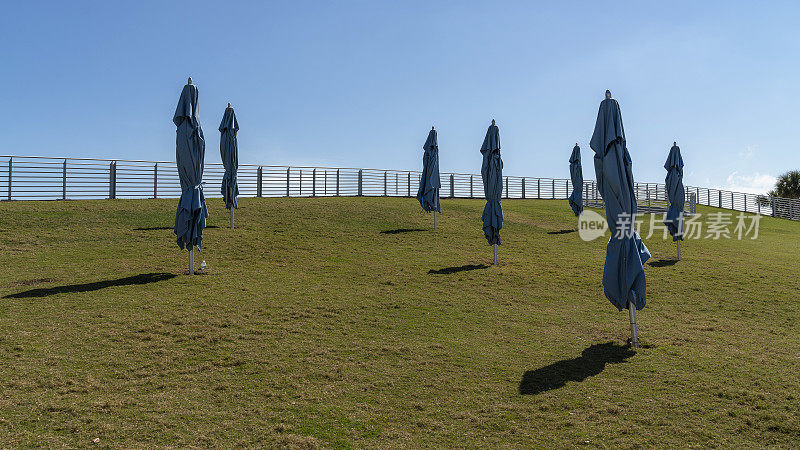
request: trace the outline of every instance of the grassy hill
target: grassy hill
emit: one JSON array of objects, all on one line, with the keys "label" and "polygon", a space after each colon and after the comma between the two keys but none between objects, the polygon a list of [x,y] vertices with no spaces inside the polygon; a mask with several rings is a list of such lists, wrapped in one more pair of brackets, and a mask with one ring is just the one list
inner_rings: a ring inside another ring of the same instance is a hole
[{"label": "grassy hill", "polygon": [[638,314],[643,349],[629,349],[627,312],[618,312],[603,296],[601,282],[605,241],[582,242],[574,231],[577,224],[566,201],[506,200],[499,267],[490,267],[492,254],[482,235],[480,200],[443,200],[438,231],[412,198],[256,199],[240,199],[236,230],[229,230],[221,199],[208,200],[211,214],[198,260],[208,261],[204,275],[186,277],[187,254],[176,247],[172,230],[176,200],[129,200],[57,202],[3,202],[0,207],[0,446],[84,446],[99,438],[99,445],[118,447],[186,446],[391,447],[449,446],[492,447],[795,446],[800,439],[800,260],[800,223],[764,217],[757,240],[690,240],[683,247],[683,260],[674,264],[675,244],[654,237],[646,240],[655,264],[646,266],[649,306]]}]

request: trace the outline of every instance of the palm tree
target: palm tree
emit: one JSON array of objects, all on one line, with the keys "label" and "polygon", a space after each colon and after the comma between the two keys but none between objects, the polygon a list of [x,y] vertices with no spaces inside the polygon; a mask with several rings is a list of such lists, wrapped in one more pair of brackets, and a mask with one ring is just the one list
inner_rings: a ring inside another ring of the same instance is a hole
[{"label": "palm tree", "polygon": [[800,198],[800,171],[796,170],[791,170],[779,176],[774,189],[768,193],[769,195],[774,197],[793,198]]}]

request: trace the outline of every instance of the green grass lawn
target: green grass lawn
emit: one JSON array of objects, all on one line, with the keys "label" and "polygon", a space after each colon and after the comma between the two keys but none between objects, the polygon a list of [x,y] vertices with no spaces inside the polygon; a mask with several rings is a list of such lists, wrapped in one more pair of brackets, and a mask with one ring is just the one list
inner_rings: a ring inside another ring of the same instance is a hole
[{"label": "green grass lawn", "polygon": [[[646,266],[648,305],[638,316],[643,349],[628,349],[629,318],[604,298],[601,284],[605,239],[583,242],[574,231],[577,224],[566,201],[506,200],[499,267],[489,267],[493,253],[481,234],[481,200],[443,200],[438,231],[414,199],[378,198],[268,199],[240,199],[236,230],[226,229],[228,217],[220,199],[208,200],[211,215],[198,261],[208,261],[203,275],[187,277],[187,253],[179,251],[172,232],[176,200],[128,200],[1,203],[0,212],[0,447],[28,446],[71,447],[91,445],[93,438],[110,447],[196,446],[383,447],[461,446],[472,447],[795,447],[800,441],[800,238],[800,223],[764,217],[757,240],[691,240],[683,245],[683,261]],[[646,239],[654,261],[673,259],[676,246],[659,238]]]}]

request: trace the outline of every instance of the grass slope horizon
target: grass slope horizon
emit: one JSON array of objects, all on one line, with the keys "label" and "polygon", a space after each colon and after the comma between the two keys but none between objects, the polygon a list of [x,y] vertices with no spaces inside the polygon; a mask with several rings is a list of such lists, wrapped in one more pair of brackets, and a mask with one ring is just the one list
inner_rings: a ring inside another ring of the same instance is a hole
[{"label": "grass slope horizon", "polygon": [[[794,446],[800,439],[800,301],[799,222],[763,217],[758,240],[689,240],[682,247],[683,260],[672,264],[676,245],[657,236],[645,241],[653,256],[647,267],[647,307],[638,314],[642,350],[624,345],[630,334],[626,311],[620,312],[604,298],[601,281],[606,239],[583,242],[575,231],[577,222],[565,200],[503,200],[505,219],[498,267],[491,267],[492,251],[481,234],[481,200],[443,199],[438,231],[413,198],[242,198],[236,216],[237,230],[227,229],[228,217],[220,199],[209,199],[210,217],[198,261],[207,260],[208,270],[195,277],[185,276],[188,257],[173,240],[174,199],[49,202],[3,202],[0,206],[0,381],[0,446],[84,446],[96,438],[109,447],[194,446],[376,447],[464,446],[719,447]],[[698,212],[724,211],[699,206]],[[650,216],[643,215],[645,236]]]}]

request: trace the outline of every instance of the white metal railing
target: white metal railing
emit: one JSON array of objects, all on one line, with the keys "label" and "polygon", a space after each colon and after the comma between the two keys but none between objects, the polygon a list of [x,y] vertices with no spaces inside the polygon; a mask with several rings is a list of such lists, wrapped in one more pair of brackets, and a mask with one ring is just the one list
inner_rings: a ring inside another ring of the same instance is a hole
[{"label": "white metal railing", "polygon": [[[23,156],[0,156],[0,200],[86,199],[119,198],[163,198],[180,196],[180,184],[175,163],[166,161],[120,160]],[[258,165],[240,164],[238,174],[240,196],[252,197],[393,196],[410,197],[416,195],[421,172],[417,171],[324,167]],[[696,204],[770,215],[800,221],[800,200],[772,197],[698,187],[686,186],[688,213],[694,213]],[[570,179],[505,176],[503,182],[503,198],[532,199],[567,199],[573,189]],[[440,176],[442,184],[440,195],[444,198],[483,198],[481,175],[443,172]],[[637,201],[641,212],[664,212],[668,205],[665,185],[658,183],[635,183]],[[224,170],[221,163],[206,163],[204,171],[205,194],[209,197],[221,197],[219,189]],[[604,206],[594,181],[584,181],[584,201],[587,206]]]}]

